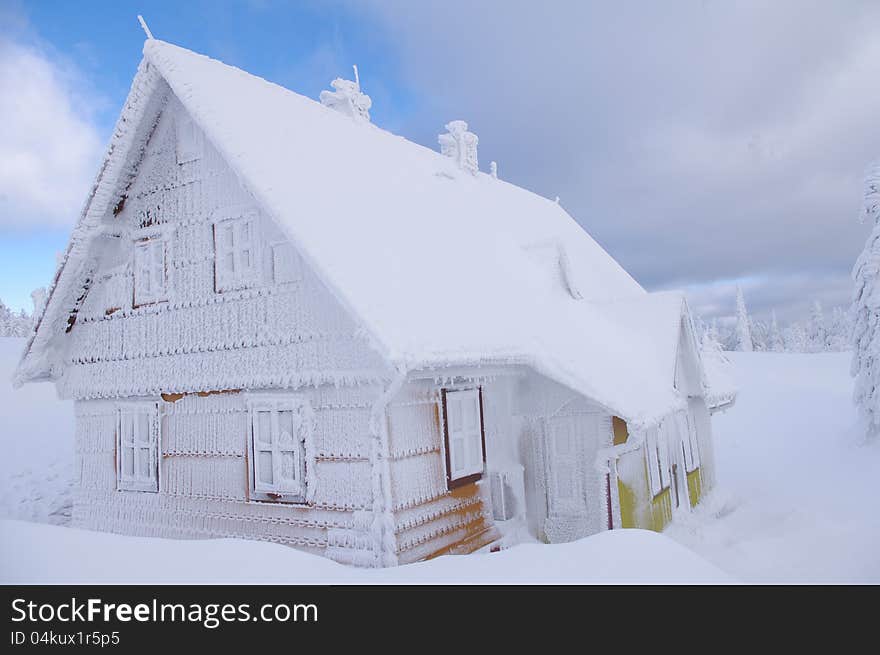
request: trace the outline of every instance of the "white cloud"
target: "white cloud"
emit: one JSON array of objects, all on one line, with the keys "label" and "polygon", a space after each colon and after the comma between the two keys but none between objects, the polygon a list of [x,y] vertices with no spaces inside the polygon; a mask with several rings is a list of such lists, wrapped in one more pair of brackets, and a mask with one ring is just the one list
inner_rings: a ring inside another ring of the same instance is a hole
[{"label": "white cloud", "polygon": [[37,46],[7,39],[0,39],[0,229],[36,228],[69,225],[76,220],[96,173],[103,145],[103,139],[91,116],[91,107],[96,106],[84,92],[85,84],[75,68]]}]

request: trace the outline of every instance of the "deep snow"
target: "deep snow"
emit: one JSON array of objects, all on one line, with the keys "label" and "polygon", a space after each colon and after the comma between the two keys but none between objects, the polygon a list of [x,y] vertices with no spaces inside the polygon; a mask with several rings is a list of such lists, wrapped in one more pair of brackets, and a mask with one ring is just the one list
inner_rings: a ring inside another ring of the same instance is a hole
[{"label": "deep snow", "polygon": [[719,481],[716,491],[692,516],[668,529],[665,533],[746,582],[880,582],[880,515],[876,503],[880,489],[880,443],[864,444],[852,399],[852,381],[848,374],[851,353],[790,354],[786,353],[729,353],[740,390],[735,407],[713,420]]},{"label": "deep snow", "polygon": [[66,523],[69,518],[74,445],[74,419],[72,402],[58,400],[53,384],[28,384],[17,390],[12,389],[11,378],[26,343],[24,338],[0,337],[0,432],[4,456],[0,458],[0,517],[55,523]]},{"label": "deep snow", "polygon": [[[637,530],[616,531],[561,545],[529,544],[486,556],[440,558],[431,562],[380,571],[356,570],[278,545],[234,540],[177,541],[126,537],[8,520],[0,522],[0,582],[300,582],[304,583],[463,582],[533,583],[544,582],[727,582],[735,579],[757,582],[880,582],[880,515],[875,511],[880,467],[880,444],[861,444],[852,400],[848,353],[806,354],[731,353],[740,389],[736,407],[713,418],[719,486],[697,510],[661,535]],[[56,400],[52,384],[35,384],[13,392],[9,380],[25,340],[0,337],[0,416],[5,456],[0,462],[0,518],[65,523],[72,477],[73,417],[71,403]],[[148,552],[138,571],[126,566],[133,550]]]},{"label": "deep snow", "polygon": [[421,563],[387,569],[359,569],[280,545],[229,539],[207,540],[173,540],[129,537],[51,526],[2,521],[0,527],[4,534],[0,547],[0,581],[6,583],[247,583],[333,584],[488,583],[502,584],[621,583],[731,583],[732,578],[698,556],[663,535],[641,530],[609,532],[568,544],[526,544],[498,553],[439,558]]}]

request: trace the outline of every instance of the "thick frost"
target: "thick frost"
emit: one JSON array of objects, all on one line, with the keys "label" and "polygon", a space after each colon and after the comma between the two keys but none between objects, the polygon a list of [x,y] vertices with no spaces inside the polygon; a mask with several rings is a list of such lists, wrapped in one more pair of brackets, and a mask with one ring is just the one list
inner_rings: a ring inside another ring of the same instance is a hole
[{"label": "thick frost", "polygon": [[[465,175],[450,159],[369,125],[357,124],[301,96],[203,56],[156,40],[145,43],[145,58],[154,65],[252,193],[287,231],[294,243],[395,365],[405,370],[448,365],[502,362],[526,364],[600,402],[634,422],[650,420],[666,413],[676,401],[666,357],[656,355],[657,340],[644,320],[621,322],[603,311],[600,303],[621,299],[635,303],[649,296],[558,204],[484,174]],[[585,300],[574,300],[562,285],[549,282],[546,272],[528,256],[525,247],[547,241],[564,243],[575,283]],[[663,345],[667,353],[675,350],[675,339]]]}]

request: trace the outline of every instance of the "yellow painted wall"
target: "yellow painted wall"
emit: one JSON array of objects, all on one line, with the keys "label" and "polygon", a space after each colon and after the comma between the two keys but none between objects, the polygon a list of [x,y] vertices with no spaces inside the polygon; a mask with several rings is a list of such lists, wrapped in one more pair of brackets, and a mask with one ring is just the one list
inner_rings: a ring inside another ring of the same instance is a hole
[{"label": "yellow painted wall", "polygon": [[618,459],[618,494],[622,528],[639,528],[662,531],[672,519],[671,493],[669,488],[664,489],[656,497],[651,497],[647,467],[643,448],[637,451],[624,454]]}]

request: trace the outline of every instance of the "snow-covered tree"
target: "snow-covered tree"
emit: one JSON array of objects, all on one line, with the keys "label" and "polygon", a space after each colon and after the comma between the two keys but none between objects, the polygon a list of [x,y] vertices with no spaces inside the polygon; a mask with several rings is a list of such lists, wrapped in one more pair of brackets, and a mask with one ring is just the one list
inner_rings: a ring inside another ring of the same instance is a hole
[{"label": "snow-covered tree", "polygon": [[26,336],[30,333],[32,324],[32,317],[23,310],[15,313],[0,300],[0,336],[13,337],[21,337]]},{"label": "snow-covered tree", "polygon": [[753,350],[757,352],[769,351],[769,340],[770,326],[765,322],[759,319],[750,318],[750,328],[753,346]]},{"label": "snow-covered tree", "polygon": [[779,327],[775,310],[772,310],[771,315],[771,322],[769,331],[768,346],[768,350],[772,352],[783,352],[785,349],[785,345]]},{"label": "snow-covered tree", "polygon": [[880,160],[870,167],[866,177],[864,206],[860,219],[869,221],[872,229],[864,248],[853,269],[854,288],[851,312],[853,324],[853,354],[851,374],[854,378],[854,399],[864,423],[868,436],[876,436],[880,430],[880,286],[877,281],[880,276]]},{"label": "snow-covered tree", "polygon": [[798,322],[794,322],[785,329],[783,335],[786,352],[806,352],[807,348],[807,334],[803,325]]},{"label": "snow-covered tree", "polygon": [[833,308],[827,331],[827,338],[828,350],[837,352],[849,350],[851,346],[851,324],[849,312],[840,307]]},{"label": "snow-covered tree", "polygon": [[810,316],[807,329],[807,348],[808,352],[825,352],[827,349],[827,334],[823,309],[820,302],[816,300],[811,308]]},{"label": "snow-covered tree", "polygon": [[754,350],[751,332],[751,322],[745,302],[744,296],[741,287],[737,287],[736,308],[736,350],[743,352],[750,352]]}]

